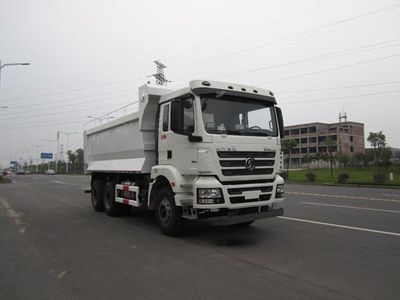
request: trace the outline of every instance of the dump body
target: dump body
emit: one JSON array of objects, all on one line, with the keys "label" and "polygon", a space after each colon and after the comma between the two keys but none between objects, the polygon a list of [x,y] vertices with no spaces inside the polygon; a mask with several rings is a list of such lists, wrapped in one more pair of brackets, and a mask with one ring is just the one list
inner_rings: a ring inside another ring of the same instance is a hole
[{"label": "dump body", "polygon": [[156,128],[156,118],[158,103],[160,96],[169,91],[166,89],[153,88],[145,86],[139,89],[139,111],[88,130],[84,132],[84,150],[86,172],[114,172],[143,173],[150,173],[152,168],[156,163],[156,151],[155,147],[157,135]]}]

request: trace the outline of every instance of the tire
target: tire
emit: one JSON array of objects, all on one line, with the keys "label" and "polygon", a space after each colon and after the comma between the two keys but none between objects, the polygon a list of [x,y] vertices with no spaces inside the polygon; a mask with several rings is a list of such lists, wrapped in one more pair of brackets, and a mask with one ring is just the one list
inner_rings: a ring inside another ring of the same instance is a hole
[{"label": "tire", "polygon": [[156,210],[155,214],[157,223],[162,233],[169,236],[176,236],[181,233],[182,225],[182,208],[175,205],[175,201],[173,193],[169,188],[163,188],[158,192],[156,200]]},{"label": "tire", "polygon": [[94,211],[101,212],[104,210],[104,201],[103,197],[104,191],[105,181],[103,180],[95,180],[92,182],[91,189],[91,200]]},{"label": "tire", "polygon": [[123,210],[123,204],[116,202],[115,201],[115,183],[111,181],[109,181],[105,184],[103,196],[104,200],[104,209],[108,216],[114,217],[119,216],[122,214]]}]

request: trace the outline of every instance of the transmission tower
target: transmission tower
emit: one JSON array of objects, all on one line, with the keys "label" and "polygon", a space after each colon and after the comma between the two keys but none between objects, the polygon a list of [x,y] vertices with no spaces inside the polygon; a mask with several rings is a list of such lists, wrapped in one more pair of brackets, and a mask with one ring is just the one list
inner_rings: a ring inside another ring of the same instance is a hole
[{"label": "transmission tower", "polygon": [[156,80],[156,84],[161,86],[165,85],[169,82],[172,82],[168,80],[167,80],[164,73],[164,69],[167,68],[164,64],[157,60],[153,62],[156,64],[157,69],[157,73],[152,75]]}]

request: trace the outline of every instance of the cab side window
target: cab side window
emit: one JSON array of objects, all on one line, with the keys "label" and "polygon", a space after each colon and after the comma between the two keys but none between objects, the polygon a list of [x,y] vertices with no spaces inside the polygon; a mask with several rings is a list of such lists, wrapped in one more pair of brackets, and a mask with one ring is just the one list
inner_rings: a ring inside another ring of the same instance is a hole
[{"label": "cab side window", "polygon": [[169,128],[169,104],[168,104],[164,106],[163,111],[163,132],[167,132]]},{"label": "cab side window", "polygon": [[189,135],[194,132],[194,104],[193,95],[189,94],[177,99],[173,100],[171,103],[171,130],[178,134]]},{"label": "cab side window", "polygon": [[194,131],[194,114],[193,99],[191,98],[187,99],[184,99],[183,102],[183,117],[184,115],[183,122],[183,131],[186,133],[193,133]]}]

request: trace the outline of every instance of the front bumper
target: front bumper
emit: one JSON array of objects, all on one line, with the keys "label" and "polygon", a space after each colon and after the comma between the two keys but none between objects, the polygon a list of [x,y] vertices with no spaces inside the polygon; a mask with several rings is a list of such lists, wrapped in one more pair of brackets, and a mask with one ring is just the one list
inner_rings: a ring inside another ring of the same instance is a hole
[{"label": "front bumper", "polygon": [[[200,176],[194,181],[193,188],[193,193],[194,197],[193,202],[193,207],[199,210],[210,209],[210,210],[219,209],[238,209],[252,207],[264,207],[266,206],[276,208],[276,206],[280,206],[284,200],[283,195],[278,198],[276,196],[276,187],[280,184],[284,184],[283,180],[278,174],[274,179],[256,183],[250,183],[249,181],[245,181],[233,184],[229,182],[220,182],[217,178],[210,176]],[[213,204],[199,204],[197,198],[197,188],[212,188],[221,189],[223,195],[224,201],[223,203]]]},{"label": "front bumper", "polygon": [[244,214],[236,214],[233,212],[227,213],[229,214],[225,216],[211,217],[207,218],[207,220],[211,221],[212,225],[218,226],[238,224],[252,221],[260,219],[272,217],[281,216],[285,213],[283,208],[279,208],[277,209],[273,209],[271,210],[254,213]]}]

